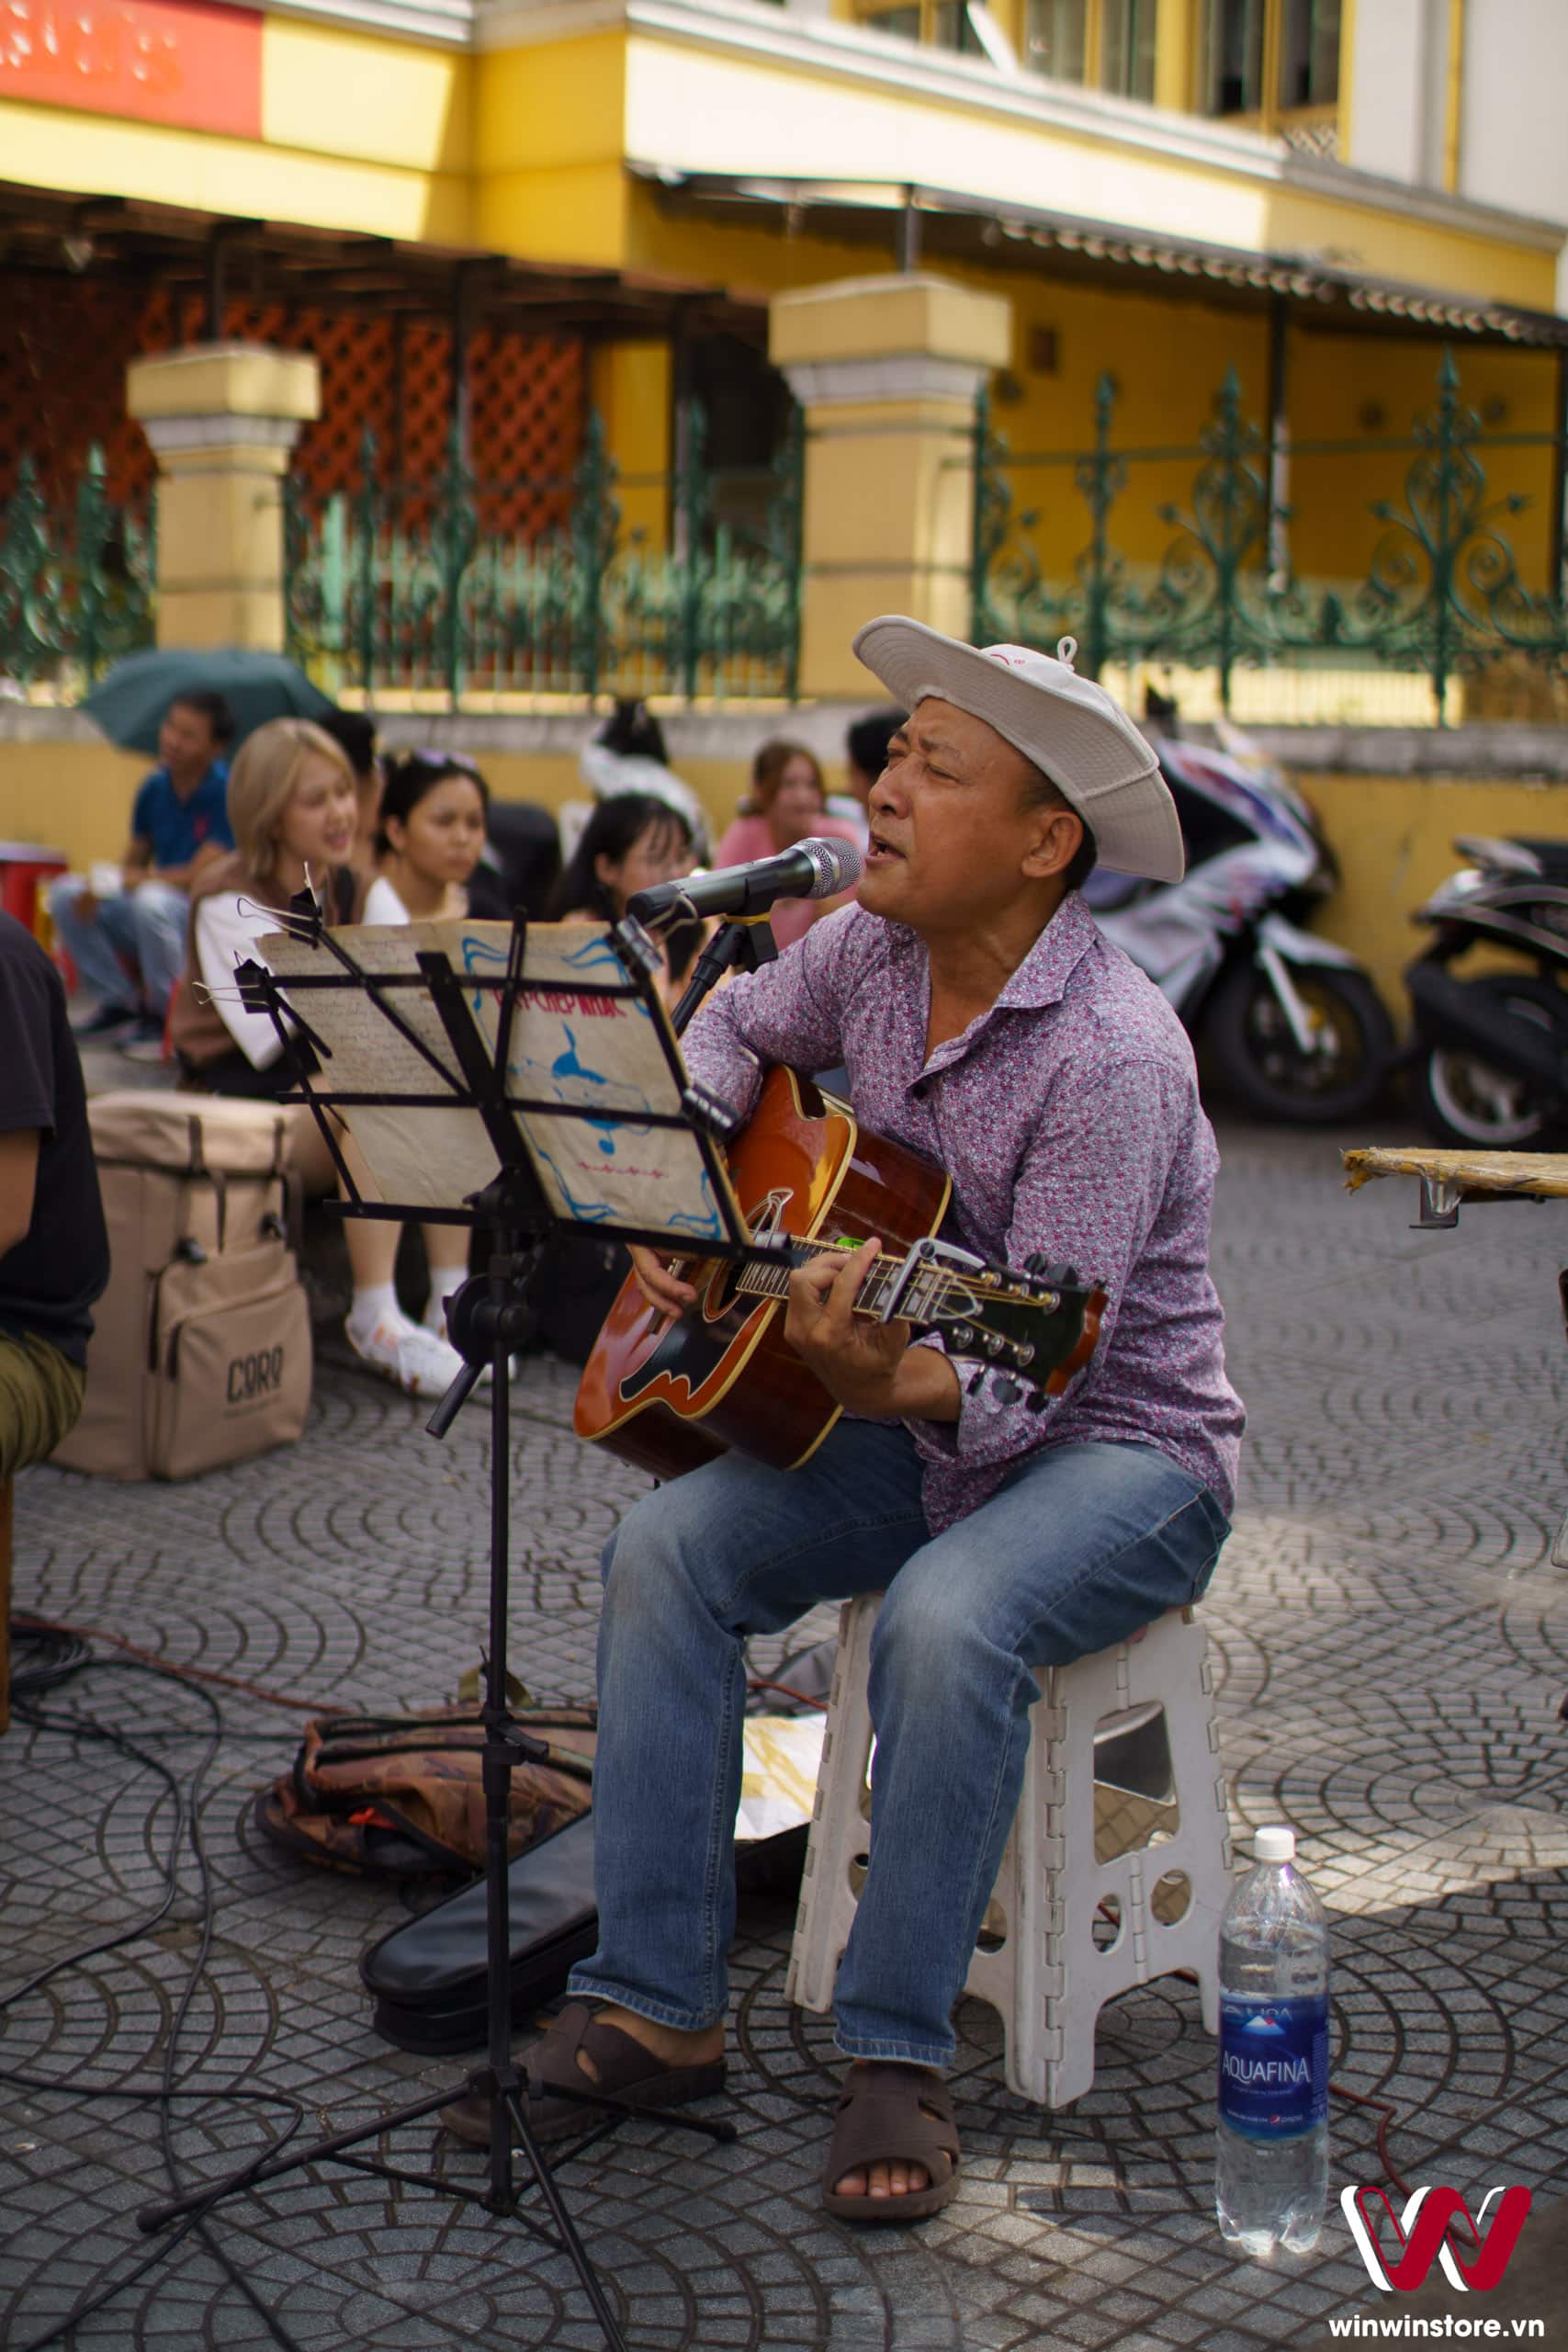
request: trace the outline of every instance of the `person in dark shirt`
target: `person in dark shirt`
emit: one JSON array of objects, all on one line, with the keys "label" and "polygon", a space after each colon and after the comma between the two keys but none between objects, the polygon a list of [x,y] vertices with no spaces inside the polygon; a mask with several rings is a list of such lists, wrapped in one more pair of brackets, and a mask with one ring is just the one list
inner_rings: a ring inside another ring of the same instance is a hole
[{"label": "person in dark shirt", "polygon": [[82,1408],[92,1306],[107,1283],[109,1253],[78,1057],[69,1025],[63,986],[52,962],[31,933],[11,916],[0,913],[0,1034],[6,1046],[0,1069],[0,1486],[23,1465],[45,1458],[73,1428]]},{"label": "person in dark shirt", "polygon": [[96,1009],[77,1034],[102,1038],[118,1035],[129,1051],[141,1046],[156,1057],[169,1001],[183,966],[190,878],[204,862],[234,847],[226,810],[227,749],[235,730],[228,705],[219,694],[193,693],[172,701],[159,731],[159,764],[138,787],[118,890],[100,897],[89,877],[67,875],[51,890],[50,910],[56,930]]}]

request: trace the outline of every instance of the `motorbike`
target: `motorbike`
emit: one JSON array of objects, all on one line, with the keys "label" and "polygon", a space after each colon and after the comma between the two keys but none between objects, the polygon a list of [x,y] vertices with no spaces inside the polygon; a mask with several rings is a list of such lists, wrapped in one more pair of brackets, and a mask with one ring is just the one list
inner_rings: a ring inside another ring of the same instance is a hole
[{"label": "motorbike", "polygon": [[1371,1107],[1382,1090],[1394,1054],[1393,1025],[1369,974],[1351,953],[1302,927],[1302,919],[1337,885],[1337,863],[1309,806],[1279,772],[1186,742],[1161,741],[1157,753],[1182,824],[1189,867],[1181,883],[1168,887],[1096,869],[1084,890],[1100,929],[1153,978],[1177,1010],[1214,1074],[1249,1110],[1270,1118],[1321,1125],[1355,1118]]},{"label": "motorbike", "polygon": [[[1568,1123],[1568,842],[1526,837],[1501,839],[1461,835],[1453,848],[1467,863],[1442,883],[1413,919],[1434,933],[1430,944],[1405,970],[1417,1039],[1411,1058],[1412,1093],[1421,1121],[1439,1141],[1495,1149],[1535,1147]],[[1459,978],[1451,967],[1468,950],[1480,945],[1508,950],[1529,961],[1534,970],[1491,970]]]}]

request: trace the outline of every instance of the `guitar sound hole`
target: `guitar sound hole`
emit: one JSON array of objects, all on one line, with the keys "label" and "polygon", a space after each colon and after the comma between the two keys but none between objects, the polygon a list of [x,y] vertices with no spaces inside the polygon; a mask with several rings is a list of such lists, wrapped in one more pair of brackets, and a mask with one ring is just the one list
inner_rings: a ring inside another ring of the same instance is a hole
[{"label": "guitar sound hole", "polygon": [[703,1312],[709,1317],[716,1319],[729,1306],[735,1298],[739,1269],[732,1261],[719,1261],[714,1267],[708,1283],[703,1293]]}]

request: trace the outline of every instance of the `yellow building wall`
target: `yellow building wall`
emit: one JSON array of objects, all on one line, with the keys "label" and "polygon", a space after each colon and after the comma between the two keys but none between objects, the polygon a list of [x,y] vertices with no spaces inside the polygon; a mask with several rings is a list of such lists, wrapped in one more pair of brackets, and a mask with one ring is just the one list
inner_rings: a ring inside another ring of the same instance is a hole
[{"label": "yellow building wall", "polygon": [[1438,882],[1462,862],[1452,848],[1456,835],[1568,834],[1568,783],[1296,772],[1293,779],[1321,819],[1341,865],[1341,886],[1314,917],[1314,928],[1351,950],[1368,966],[1396,1023],[1405,1023],[1408,1010],[1402,972],[1431,936],[1410,919]]},{"label": "yellow building wall", "polygon": [[0,742],[0,839],[41,844],[61,850],[74,869],[83,870],[95,859],[118,859],[130,841],[131,808],[136,787],[152,764],[145,754],[122,752],[101,741]]},{"label": "yellow building wall", "polygon": [[601,345],[591,353],[590,395],[604,424],[607,447],[619,469],[615,495],[621,513],[623,536],[639,537],[654,548],[666,545],[670,523],[671,355],[666,342]]},{"label": "yellow building wall", "polygon": [[626,45],[626,153],[693,171],[840,177],[964,188],[991,201],[1116,222],[1231,248],[1273,252],[1335,252],[1370,274],[1550,311],[1555,300],[1555,254],[1520,242],[1421,220],[1309,190],[1282,187],[1259,171],[1197,165],[1173,155],[1119,148],[1112,141],[1047,131],[976,100],[944,104],[920,94],[874,89],[780,62],[757,62],[634,34]]},{"label": "yellow building wall", "polygon": [[415,174],[468,175],[475,169],[473,62],[468,56],[284,17],[267,17],[263,33],[263,138],[267,146],[303,154],[361,160]]},{"label": "yellow building wall", "polygon": [[[1371,445],[1380,439],[1409,436],[1414,418],[1431,415],[1438,404],[1442,346],[1435,341],[1310,334],[1292,337],[1289,406],[1293,440],[1334,440]],[[1290,545],[1295,569],[1304,574],[1363,573],[1385,528],[1368,512],[1373,499],[1389,498],[1403,505],[1405,478],[1416,453],[1363,447],[1350,455],[1296,456],[1292,464]],[[1551,433],[1556,394],[1556,355],[1477,346],[1459,337],[1450,347],[1459,374],[1461,403],[1479,415],[1484,435]],[[1477,449],[1488,502],[1517,494],[1529,502],[1520,513],[1497,518],[1529,587],[1546,589],[1553,474],[1551,449],[1487,447],[1484,438]]]},{"label": "yellow building wall", "polygon": [[262,30],[261,141],[16,101],[0,102],[0,156],[6,179],[51,190],[125,196],[240,217],[275,220],[461,246],[473,242],[470,58],[453,52],[269,16]]},{"label": "yellow building wall", "polygon": [[621,266],[626,254],[627,185],[622,167],[625,83],[625,39],[620,33],[604,32],[551,43],[530,43],[512,51],[482,52],[475,62],[474,130],[476,232],[488,248],[523,256],[607,266]]},{"label": "yellow building wall", "polygon": [[[1095,387],[1105,371],[1117,379],[1112,443],[1121,451],[1193,447],[1212,416],[1227,367],[1240,377],[1244,417],[1267,432],[1269,324],[1265,313],[1145,291],[1104,288],[1055,279],[1040,272],[938,258],[936,271],[1010,301],[1015,325],[1010,378],[993,388],[993,425],[1013,457],[1088,450],[1093,439]],[[1287,405],[1293,443],[1350,442],[1349,453],[1294,458],[1290,486],[1292,561],[1303,577],[1360,578],[1383,529],[1368,511],[1373,499],[1401,499],[1413,452],[1376,449],[1375,441],[1409,436],[1413,420],[1435,407],[1442,345],[1438,339],[1309,333],[1294,327],[1289,337]],[[632,188],[628,228],[631,266],[711,277],[774,292],[891,265],[895,217],[889,213],[886,253],[828,233],[823,216],[809,216],[805,233],[784,234],[776,216],[759,215],[756,226],[705,220],[664,209],[651,187]],[[1452,345],[1464,404],[1483,414],[1487,433],[1550,433],[1555,398],[1555,356],[1477,345],[1459,337]],[[1112,513],[1112,544],[1133,564],[1156,564],[1174,537],[1157,513],[1162,504],[1190,507],[1195,458],[1133,458]],[[1544,588],[1552,484],[1550,450],[1481,448],[1489,495],[1523,494],[1529,505],[1503,525],[1529,585]],[[1015,514],[1037,514],[1030,533],[1052,577],[1064,572],[1089,538],[1089,513],[1067,465],[1010,468]],[[1049,338],[1049,371],[1035,367]]]}]

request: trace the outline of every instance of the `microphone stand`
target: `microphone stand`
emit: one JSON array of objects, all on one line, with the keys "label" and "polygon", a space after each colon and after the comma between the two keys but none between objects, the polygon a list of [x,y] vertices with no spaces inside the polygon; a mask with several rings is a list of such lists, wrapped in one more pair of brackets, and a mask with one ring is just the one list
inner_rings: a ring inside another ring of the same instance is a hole
[{"label": "microphone stand", "polygon": [[766,912],[757,915],[739,915],[725,918],[700,955],[690,980],[671,1017],[675,1036],[682,1036],[694,1015],[727,969],[752,971],[777,958],[778,950]]}]

